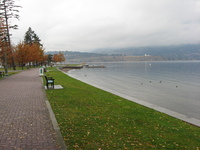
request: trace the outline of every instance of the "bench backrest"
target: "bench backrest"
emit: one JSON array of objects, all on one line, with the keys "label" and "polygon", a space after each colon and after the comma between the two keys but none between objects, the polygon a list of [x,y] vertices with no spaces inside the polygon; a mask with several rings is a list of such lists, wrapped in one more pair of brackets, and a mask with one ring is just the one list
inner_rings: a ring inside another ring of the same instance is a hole
[{"label": "bench backrest", "polygon": [[47,77],[48,76],[45,76],[46,82],[48,80]]}]

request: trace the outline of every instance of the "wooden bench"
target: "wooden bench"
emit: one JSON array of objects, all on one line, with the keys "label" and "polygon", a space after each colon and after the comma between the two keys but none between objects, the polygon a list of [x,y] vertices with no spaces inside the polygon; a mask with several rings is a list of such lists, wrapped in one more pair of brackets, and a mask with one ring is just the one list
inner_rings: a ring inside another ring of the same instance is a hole
[{"label": "wooden bench", "polygon": [[54,80],[56,80],[52,78],[54,77],[49,77],[45,76],[46,81],[46,85],[47,89],[49,89],[49,85],[51,85],[51,88],[52,86],[54,90]]}]

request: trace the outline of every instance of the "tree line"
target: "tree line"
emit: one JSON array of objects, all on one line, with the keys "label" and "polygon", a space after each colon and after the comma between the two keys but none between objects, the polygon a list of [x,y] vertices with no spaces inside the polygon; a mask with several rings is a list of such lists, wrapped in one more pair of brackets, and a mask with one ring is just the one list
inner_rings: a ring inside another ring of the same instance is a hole
[{"label": "tree line", "polygon": [[159,56],[163,58],[163,60],[200,60],[200,44],[183,44],[181,45],[160,46],[154,46],[138,47],[134,47],[116,48],[109,48],[96,49],[94,52],[101,54],[105,54],[105,53],[109,55],[134,56],[145,56],[146,53],[146,55],[155,56]]},{"label": "tree line", "polygon": [[65,56],[61,53],[52,55],[50,54],[46,55],[44,54],[44,50],[45,50],[38,35],[29,27],[26,33],[25,32],[24,41],[20,42],[15,46],[11,44],[12,42],[10,36],[11,36],[10,31],[13,29],[18,29],[18,25],[12,25],[9,20],[14,19],[19,19],[19,15],[18,14],[20,6],[15,5],[15,0],[0,0],[0,63],[4,66],[6,74],[7,72],[7,68],[9,67],[15,69],[16,66],[22,67],[27,66],[27,67],[43,65],[50,65],[51,62],[60,62],[65,60]]}]

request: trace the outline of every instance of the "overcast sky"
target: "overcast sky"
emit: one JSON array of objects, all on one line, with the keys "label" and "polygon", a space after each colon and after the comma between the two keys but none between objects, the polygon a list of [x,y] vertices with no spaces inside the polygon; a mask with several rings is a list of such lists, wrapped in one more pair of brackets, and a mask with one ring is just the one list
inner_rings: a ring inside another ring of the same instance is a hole
[{"label": "overcast sky", "polygon": [[20,10],[20,21],[14,21],[19,25],[19,29],[15,31],[11,31],[13,35],[12,38],[13,42],[16,43],[23,39],[25,33],[29,27],[40,37],[44,46],[47,51],[55,50],[59,51],[63,50],[76,51],[86,51],[97,48],[121,47],[161,45],[174,45],[192,43],[200,43],[200,0],[55,0],[57,1],[49,0],[19,0],[18,4],[22,6]]}]

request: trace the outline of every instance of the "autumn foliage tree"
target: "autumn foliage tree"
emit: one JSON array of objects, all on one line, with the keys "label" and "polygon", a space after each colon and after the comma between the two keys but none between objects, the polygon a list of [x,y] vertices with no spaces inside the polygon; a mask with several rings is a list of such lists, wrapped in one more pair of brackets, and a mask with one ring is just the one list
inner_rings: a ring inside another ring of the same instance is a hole
[{"label": "autumn foliage tree", "polygon": [[51,65],[53,55],[51,54],[47,54],[49,55],[44,55],[44,59],[45,65]]},{"label": "autumn foliage tree", "polygon": [[8,62],[8,56],[9,52],[8,41],[6,39],[6,35],[5,24],[2,17],[1,19],[0,17],[0,61],[4,67],[5,68],[5,72],[6,74],[8,73],[7,68],[8,64],[7,66]]},{"label": "autumn foliage tree", "polygon": [[3,20],[4,19],[0,18],[0,64],[3,65],[4,63],[4,59],[5,61],[4,56],[4,46],[5,42],[4,44],[5,39],[4,41],[5,33]]},{"label": "autumn foliage tree", "polygon": [[38,44],[34,44],[30,45],[31,44],[25,44],[24,42],[20,42],[15,48],[15,60],[19,66],[23,68],[26,64],[29,64],[29,66],[33,65],[34,66],[42,65],[44,61],[44,51]]},{"label": "autumn foliage tree", "polygon": [[28,57],[29,54],[28,45],[25,44],[21,42],[21,43],[18,44],[15,48],[15,60],[19,65],[20,66],[22,67],[23,70],[24,65],[29,62],[29,55]]},{"label": "autumn foliage tree", "polygon": [[30,50],[31,58],[30,56],[31,60],[30,58],[31,62],[33,62],[36,66],[41,65],[42,65],[44,58],[44,51],[42,47],[40,45],[36,44],[31,44],[33,45],[28,44],[29,50]]},{"label": "autumn foliage tree", "polygon": [[[4,51],[4,55],[6,55],[4,59],[7,58],[7,54],[8,54],[10,59],[7,60],[11,61],[11,63],[13,67],[14,71],[15,69],[13,54],[13,51],[10,38],[10,29],[17,29],[17,25],[11,25],[9,21],[10,20],[14,18],[19,19],[19,15],[18,14],[19,10],[18,9],[20,6],[15,5],[15,0],[0,0],[0,11],[1,25],[1,30],[3,30],[4,48],[2,48],[6,51]],[[6,62],[5,59],[4,61]]]},{"label": "autumn foliage tree", "polygon": [[29,27],[28,31],[25,34],[24,42],[20,42],[15,48],[15,60],[18,64],[20,66],[23,68],[26,64],[29,64],[29,66],[33,65],[34,66],[42,65],[44,61],[45,57],[44,56],[44,52],[43,45],[40,43],[41,41],[35,32]]},{"label": "autumn foliage tree", "polygon": [[0,20],[0,61],[2,64],[3,56],[3,49],[4,39],[4,35],[3,22],[1,17]]},{"label": "autumn foliage tree", "polygon": [[52,59],[53,61],[53,62],[57,63],[58,62],[62,62],[66,60],[66,59],[63,53],[59,52],[58,54],[54,54]]}]

